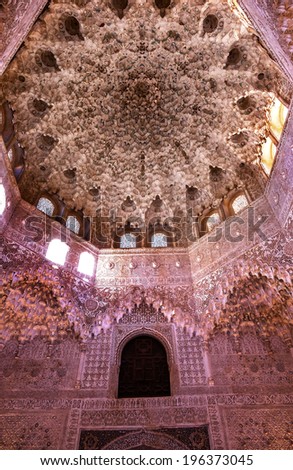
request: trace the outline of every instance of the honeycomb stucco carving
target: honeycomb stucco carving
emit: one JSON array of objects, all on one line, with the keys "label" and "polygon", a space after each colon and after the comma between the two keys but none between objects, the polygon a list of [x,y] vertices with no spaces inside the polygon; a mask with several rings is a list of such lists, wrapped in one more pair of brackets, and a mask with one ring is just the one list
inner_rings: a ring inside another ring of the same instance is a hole
[{"label": "honeycomb stucco carving", "polygon": [[[257,45],[254,38],[246,32],[225,3],[221,4],[222,28],[215,33],[202,35],[202,21],[209,10],[214,10],[214,4],[200,5],[182,1],[175,5],[164,19],[160,19],[154,8],[147,8],[134,4],[122,21],[103,2],[93,15],[91,1],[82,8],[67,4],[80,23],[83,40],[68,41],[58,26],[67,3],[53,3],[29,36],[26,45],[6,72],[4,79],[4,95],[13,107],[17,137],[26,150],[26,170],[21,182],[21,191],[26,200],[34,202],[38,192],[45,190],[59,195],[69,207],[84,211],[86,215],[95,216],[98,209],[107,215],[112,209],[123,222],[128,216],[122,208],[127,196],[134,201],[136,209],[131,214],[144,220],[158,195],[164,203],[160,217],[164,218],[177,215],[186,209],[186,187],[196,187],[199,191],[193,209],[197,213],[217,202],[234,186],[246,186],[239,174],[239,165],[243,162],[250,164],[259,156],[259,147],[267,132],[266,115],[272,100],[270,93],[282,77],[265,53]],[[50,108],[42,119],[29,113],[33,89],[35,95],[49,104]],[[237,100],[245,95],[253,96],[257,105],[250,114],[241,114],[236,105]],[[216,168],[221,169],[221,183],[214,183],[209,173]],[[238,49],[241,59],[234,64],[228,52]],[[257,71],[264,72],[267,82],[263,83],[257,76]],[[92,195],[91,187],[100,190],[96,200]],[[75,177],[68,179],[66,175],[68,170],[74,170]],[[34,189],[29,183],[33,176],[35,182]],[[233,29],[233,39],[226,40]]]}]

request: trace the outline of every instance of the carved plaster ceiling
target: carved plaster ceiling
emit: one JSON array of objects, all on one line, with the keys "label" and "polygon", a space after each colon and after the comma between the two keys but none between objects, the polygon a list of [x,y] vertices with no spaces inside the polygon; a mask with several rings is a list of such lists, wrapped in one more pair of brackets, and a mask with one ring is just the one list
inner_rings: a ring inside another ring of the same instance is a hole
[{"label": "carved plaster ceiling", "polygon": [[267,133],[267,118],[273,96],[284,79],[254,35],[249,33],[225,2],[142,0],[131,1],[57,0],[52,2],[36,24],[2,79],[2,100],[7,100],[14,111],[14,121],[17,138],[25,150],[25,171],[20,183],[23,198],[33,203],[41,192],[57,193],[70,209],[83,210],[85,215],[93,216],[101,209],[105,213],[113,209],[125,219],[129,214],[144,217],[158,195],[163,200],[166,215],[173,215],[187,208],[188,191],[192,192],[195,213],[216,204],[229,190],[245,184],[240,174],[244,163],[257,168],[261,145]]}]

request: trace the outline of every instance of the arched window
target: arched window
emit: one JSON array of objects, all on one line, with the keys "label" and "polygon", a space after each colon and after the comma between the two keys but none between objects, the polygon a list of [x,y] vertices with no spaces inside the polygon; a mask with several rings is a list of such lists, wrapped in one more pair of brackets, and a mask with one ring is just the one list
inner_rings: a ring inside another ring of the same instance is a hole
[{"label": "arched window", "polygon": [[130,233],[126,233],[120,237],[120,248],[136,248],[136,237],[134,234]]},{"label": "arched window", "polygon": [[266,174],[269,175],[273,166],[277,148],[275,144],[270,136],[268,136],[266,140],[262,146],[262,154],[261,161],[262,167],[263,167]]},{"label": "arched window", "polygon": [[156,233],[152,235],[151,240],[151,247],[156,248],[166,247],[168,246],[167,237],[164,233]]},{"label": "arched window", "polygon": [[77,218],[78,217],[72,216],[71,215],[67,217],[66,222],[66,227],[73,232],[77,234],[79,234],[81,224]]},{"label": "arched window", "polygon": [[279,100],[275,97],[270,113],[269,120],[269,126],[270,134],[262,146],[262,152],[261,163],[267,175],[270,175],[271,169],[272,169],[276,153],[278,143],[280,139],[286,119],[288,112],[288,108]]},{"label": "arched window", "polygon": [[13,159],[13,151],[11,148],[8,152],[8,158],[10,161],[11,163]]},{"label": "arched window", "polygon": [[215,211],[207,217],[206,222],[206,231],[208,232],[212,231],[214,227],[215,227],[221,223],[221,219],[219,213],[216,211]]},{"label": "arched window", "polygon": [[6,208],[6,196],[5,189],[3,184],[0,184],[0,216],[2,216]]},{"label": "arched window", "polygon": [[44,213],[49,216],[52,216],[54,212],[54,205],[51,200],[45,197],[41,197],[38,202],[37,206],[37,210],[38,209]]},{"label": "arched window", "polygon": [[232,202],[232,208],[235,214],[237,214],[247,207],[249,204],[247,199],[245,195],[243,194],[239,194],[241,195],[236,196]]},{"label": "arched window", "polygon": [[278,141],[279,141],[281,136],[286,119],[288,113],[288,109],[279,99],[275,98],[274,101],[273,105],[270,112],[270,120],[269,122],[270,130],[273,136]]},{"label": "arched window", "polygon": [[130,340],[125,346],[122,352],[119,379],[118,398],[138,397],[170,396],[170,382],[169,371],[166,352],[164,346],[156,339],[150,336],[145,335],[138,336]]},{"label": "arched window", "polygon": [[87,252],[82,252],[79,259],[78,270],[79,272],[86,275],[91,276],[93,275],[95,263],[95,259],[93,255]]},{"label": "arched window", "polygon": [[58,239],[53,239],[50,243],[47,250],[46,257],[48,260],[60,265],[64,265],[66,260],[67,252],[68,254],[69,246],[64,242],[62,242]]}]

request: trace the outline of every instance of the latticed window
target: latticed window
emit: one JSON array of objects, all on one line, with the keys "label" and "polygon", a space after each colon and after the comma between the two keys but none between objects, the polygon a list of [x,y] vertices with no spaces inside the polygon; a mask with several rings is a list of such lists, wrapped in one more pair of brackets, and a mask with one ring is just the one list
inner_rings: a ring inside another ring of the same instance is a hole
[{"label": "latticed window", "polygon": [[167,237],[165,234],[161,233],[156,233],[152,235],[151,240],[151,247],[156,248],[167,247],[168,245],[167,241]]},{"label": "latticed window", "polygon": [[170,396],[170,382],[169,371],[166,352],[164,346],[157,340],[151,336],[143,335],[131,339],[125,346],[122,352],[119,380],[118,398],[133,397],[143,397],[166,396]]},{"label": "latticed window", "polygon": [[237,214],[247,207],[249,205],[246,196],[243,194],[241,194],[234,199],[232,203],[232,207],[235,214]]},{"label": "latticed window", "polygon": [[78,219],[74,216],[68,216],[66,222],[66,227],[73,232],[77,234],[79,233],[80,229],[80,223]]},{"label": "latticed window", "polygon": [[206,224],[206,228],[209,233],[215,227],[220,224],[221,220],[220,216],[218,212],[213,212],[207,219]]},{"label": "latticed window", "polygon": [[43,197],[41,197],[38,202],[37,207],[38,209],[44,213],[49,216],[52,216],[54,212],[54,205],[50,199]]},{"label": "latticed window", "polygon": [[136,237],[134,234],[130,233],[125,233],[127,234],[122,235],[120,239],[120,248],[136,248]]}]

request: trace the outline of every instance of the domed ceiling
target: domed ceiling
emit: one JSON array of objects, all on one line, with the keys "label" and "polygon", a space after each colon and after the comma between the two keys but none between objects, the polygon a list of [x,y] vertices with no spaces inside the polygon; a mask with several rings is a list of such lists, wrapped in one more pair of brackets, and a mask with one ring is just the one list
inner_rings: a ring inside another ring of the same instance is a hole
[{"label": "domed ceiling", "polygon": [[42,192],[57,193],[69,208],[83,211],[86,216],[95,216],[97,211],[114,211],[125,220],[131,215],[145,218],[157,200],[157,211],[169,216],[184,212],[191,205],[195,213],[217,204],[232,188],[244,186],[248,167],[260,172],[259,161],[261,146],[267,133],[267,116],[275,93],[284,79],[255,36],[245,28],[226,2],[213,1],[125,0],[100,1],[96,0],[53,1],[37,22],[2,79],[3,100],[7,100],[14,112],[14,121],[17,139],[25,151],[25,171],[20,182],[23,198],[33,203]]}]

